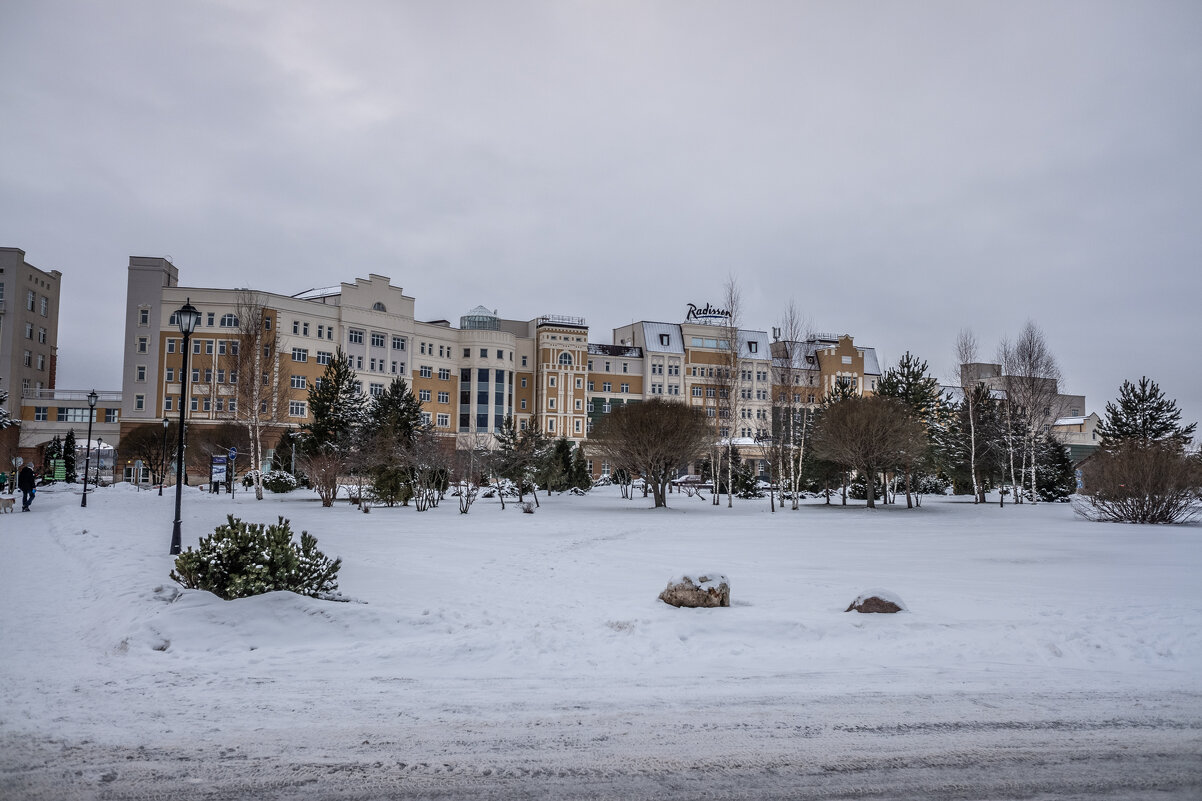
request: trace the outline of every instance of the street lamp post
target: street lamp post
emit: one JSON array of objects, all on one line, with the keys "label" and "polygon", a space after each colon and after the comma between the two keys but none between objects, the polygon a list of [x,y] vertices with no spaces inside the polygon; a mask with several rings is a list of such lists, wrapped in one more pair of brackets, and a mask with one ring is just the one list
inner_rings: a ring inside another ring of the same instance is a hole
[{"label": "street lamp post", "polygon": [[165,416],[162,421],[163,427],[163,442],[160,461],[160,477],[159,496],[163,496],[163,485],[165,482],[165,467],[167,440],[167,436],[169,424],[169,419]]},{"label": "street lamp post", "polygon": [[92,427],[98,395],[94,389],[88,394],[87,398],[90,410],[87,440],[87,446],[85,450],[85,465],[83,495],[81,502],[81,507],[87,507],[88,474],[90,465],[90,456],[92,444],[91,440],[92,436]]},{"label": "street lamp post", "polygon": [[181,554],[181,508],[184,467],[184,430],[185,408],[188,397],[188,366],[189,340],[200,320],[200,312],[190,304],[190,297],[176,313],[178,327],[183,336],[181,378],[181,393],[179,401],[179,426],[177,448],[177,460],[175,514],[170,551],[171,555]]}]

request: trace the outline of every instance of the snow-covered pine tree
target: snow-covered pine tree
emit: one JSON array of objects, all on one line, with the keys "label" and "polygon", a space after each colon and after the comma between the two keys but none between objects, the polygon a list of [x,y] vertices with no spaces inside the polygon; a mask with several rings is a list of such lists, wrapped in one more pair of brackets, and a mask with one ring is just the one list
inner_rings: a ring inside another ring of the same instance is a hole
[{"label": "snow-covered pine tree", "polygon": [[0,391],[0,429],[4,429],[13,426],[18,425],[18,421],[14,420],[7,409],[8,392]]},{"label": "snow-covered pine tree", "polygon": [[927,433],[927,447],[920,453],[908,454],[903,465],[907,508],[913,508],[912,484],[915,472],[921,471],[922,466],[929,463],[933,441],[933,432],[937,424],[940,409],[941,395],[938,382],[927,373],[928,363],[906,351],[896,367],[888,369],[878,383],[876,394],[897,399],[903,402],[914,418],[922,424]]},{"label": "snow-covered pine tree", "polygon": [[337,493],[339,476],[347,470],[356,447],[364,417],[365,400],[349,358],[339,349],[326,367],[323,377],[309,389],[308,399],[313,422],[302,425],[303,437],[300,444],[302,469],[321,498],[324,507],[331,506]]},{"label": "snow-covered pine tree", "polygon": [[1176,401],[1167,399],[1157,383],[1142,376],[1137,385],[1125,380],[1121,388],[1117,404],[1109,401],[1106,406],[1105,418],[1098,427],[1102,448],[1113,449],[1129,443],[1142,446],[1157,445],[1166,445],[1178,450],[1184,450],[1189,443],[1196,428],[1196,423],[1181,426],[1181,411],[1177,408]]},{"label": "snow-covered pine tree", "polygon": [[1051,436],[1045,435],[1040,438],[1037,446],[1035,468],[1038,473],[1038,486],[1040,501],[1065,501],[1076,489],[1076,484],[1074,467],[1066,447]]},{"label": "snow-covered pine tree", "polygon": [[70,429],[67,434],[63,443],[63,456],[66,474],[66,481],[69,483],[74,483],[76,478],[76,443],[74,430]]},{"label": "snow-covered pine tree", "polygon": [[365,399],[361,393],[357,375],[351,365],[350,359],[339,349],[326,367],[322,377],[309,389],[308,400],[313,422],[300,426],[306,435],[303,447],[306,453],[328,450],[347,452],[352,448],[365,418]]}]

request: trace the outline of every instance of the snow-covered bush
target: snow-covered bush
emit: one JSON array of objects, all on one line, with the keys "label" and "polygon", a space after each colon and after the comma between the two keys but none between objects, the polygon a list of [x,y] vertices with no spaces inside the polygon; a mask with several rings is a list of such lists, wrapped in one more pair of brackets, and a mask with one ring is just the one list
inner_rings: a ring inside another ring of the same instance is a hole
[{"label": "snow-covered bush", "polygon": [[298,484],[297,479],[292,475],[284,471],[277,470],[266,474],[263,478],[263,484],[264,488],[272,492],[281,494],[290,492],[296,488]]},{"label": "snow-covered bush", "polygon": [[213,534],[201,539],[197,551],[190,547],[177,557],[171,578],[186,588],[209,591],[227,600],[281,590],[322,598],[331,596],[337,589],[336,577],[341,564],[341,559],[330,560],[316,548],[317,538],[302,530],[299,545],[294,542],[289,522],[282,517],[273,525],[247,523],[230,515],[227,524],[219,526]]}]

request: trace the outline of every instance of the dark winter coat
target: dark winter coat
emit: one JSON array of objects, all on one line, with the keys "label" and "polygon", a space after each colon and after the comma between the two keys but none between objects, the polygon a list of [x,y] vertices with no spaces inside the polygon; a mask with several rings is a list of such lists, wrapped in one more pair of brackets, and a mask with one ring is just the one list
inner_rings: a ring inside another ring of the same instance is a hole
[{"label": "dark winter coat", "polygon": [[22,491],[29,491],[34,489],[36,485],[36,481],[34,471],[27,465],[19,472],[18,479],[18,488]]}]

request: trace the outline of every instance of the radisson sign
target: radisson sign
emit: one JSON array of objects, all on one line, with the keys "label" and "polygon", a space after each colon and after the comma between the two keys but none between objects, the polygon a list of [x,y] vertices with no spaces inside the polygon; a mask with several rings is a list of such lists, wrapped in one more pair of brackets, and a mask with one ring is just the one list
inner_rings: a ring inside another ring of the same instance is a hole
[{"label": "radisson sign", "polygon": [[686,316],[686,322],[698,323],[712,325],[728,325],[732,316],[730,311],[712,306],[708,303],[701,307],[689,302]]}]

